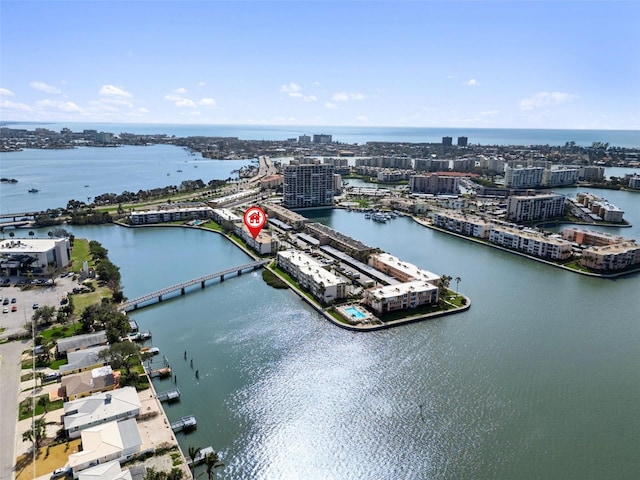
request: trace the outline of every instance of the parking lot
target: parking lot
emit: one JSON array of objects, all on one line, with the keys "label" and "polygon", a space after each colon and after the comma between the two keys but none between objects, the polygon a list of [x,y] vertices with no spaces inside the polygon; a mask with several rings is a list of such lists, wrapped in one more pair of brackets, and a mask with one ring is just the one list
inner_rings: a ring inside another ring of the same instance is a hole
[{"label": "parking lot", "polygon": [[[33,316],[34,305],[59,307],[61,299],[77,285],[71,276],[56,278],[53,284],[46,284],[32,285],[23,278],[9,277],[10,283],[8,287],[4,282],[0,288],[0,294],[2,301],[0,319],[0,328],[6,329],[0,334],[0,338],[5,338],[11,335],[24,332],[24,326]],[[8,299],[7,305],[3,303]],[[4,313],[5,308],[8,312]]]}]

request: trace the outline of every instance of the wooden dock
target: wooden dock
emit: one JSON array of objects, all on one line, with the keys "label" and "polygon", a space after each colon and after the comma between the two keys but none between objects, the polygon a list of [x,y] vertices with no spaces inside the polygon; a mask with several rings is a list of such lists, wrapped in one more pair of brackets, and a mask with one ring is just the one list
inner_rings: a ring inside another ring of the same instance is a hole
[{"label": "wooden dock", "polygon": [[180,391],[177,387],[173,389],[162,392],[157,395],[157,399],[161,402],[171,402],[178,401],[180,398]]},{"label": "wooden dock", "polygon": [[171,423],[171,427],[174,433],[185,431],[186,432],[195,429],[197,424],[195,417],[196,416],[190,415],[181,418],[179,421]]},{"label": "wooden dock", "polygon": [[199,450],[193,461],[192,460],[188,460],[188,465],[191,466],[196,466],[204,462],[207,455],[215,453],[215,452],[212,446],[208,446]]},{"label": "wooden dock", "polygon": [[172,375],[172,370],[169,363],[167,358],[163,355],[160,362],[151,362],[151,360],[147,361],[146,365],[144,366],[146,374],[151,378],[164,378]]}]

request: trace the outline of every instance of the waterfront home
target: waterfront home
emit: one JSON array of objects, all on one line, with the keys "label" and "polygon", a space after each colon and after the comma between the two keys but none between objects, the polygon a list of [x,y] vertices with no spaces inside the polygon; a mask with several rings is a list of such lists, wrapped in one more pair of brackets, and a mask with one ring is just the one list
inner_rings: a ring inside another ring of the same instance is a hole
[{"label": "waterfront home", "polygon": [[69,464],[75,477],[79,472],[93,466],[115,460],[123,462],[133,457],[135,453],[139,452],[142,441],[136,420],[132,418],[120,422],[114,421],[85,429],[81,432],[82,444],[82,450],[69,455]]},{"label": "waterfront home", "polygon": [[70,352],[108,344],[106,333],[105,331],[98,331],[100,332],[78,335],[57,340],[56,345],[57,355],[64,355]]},{"label": "waterfront home", "polygon": [[96,393],[90,396],[63,403],[64,414],[61,418],[67,438],[79,438],[82,430],[116,420],[120,420],[137,417],[140,412],[141,404],[136,389],[129,386],[120,389],[116,389],[109,392]]},{"label": "waterfront home", "polygon": [[133,477],[129,469],[122,470],[119,460],[114,460],[109,462],[91,467],[79,472],[78,480],[132,480]]},{"label": "waterfront home", "polygon": [[98,356],[100,352],[109,348],[107,345],[101,345],[99,346],[67,352],[67,364],[59,366],[59,372],[64,375],[82,372],[80,371],[88,370],[105,365],[107,362]]},{"label": "waterfront home", "polygon": [[116,377],[110,365],[106,365],[101,367],[75,374],[67,375],[62,378],[61,387],[65,401],[73,400],[90,395],[94,393],[112,390],[116,387]]}]

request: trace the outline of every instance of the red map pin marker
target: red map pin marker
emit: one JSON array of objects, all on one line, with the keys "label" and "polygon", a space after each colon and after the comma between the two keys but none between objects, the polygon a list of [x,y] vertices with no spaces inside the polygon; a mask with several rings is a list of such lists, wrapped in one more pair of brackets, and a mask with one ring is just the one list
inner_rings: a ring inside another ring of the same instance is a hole
[{"label": "red map pin marker", "polygon": [[247,209],[244,213],[244,223],[250,232],[254,239],[258,236],[260,232],[265,225],[267,220],[267,217],[264,211],[260,207],[254,206]]}]

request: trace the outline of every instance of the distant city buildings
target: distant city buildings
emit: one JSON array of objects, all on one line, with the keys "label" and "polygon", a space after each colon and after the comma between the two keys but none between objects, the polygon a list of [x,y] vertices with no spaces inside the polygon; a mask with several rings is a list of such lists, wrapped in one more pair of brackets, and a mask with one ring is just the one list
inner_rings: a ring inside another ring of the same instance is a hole
[{"label": "distant city buildings", "polygon": [[446,137],[442,137],[442,146],[445,147],[451,147],[452,145],[452,137],[448,136],[444,136]]},{"label": "distant city buildings", "polygon": [[468,137],[464,136],[461,136],[457,138],[457,145],[460,147],[466,147],[468,143]]},{"label": "distant city buildings", "polygon": [[320,144],[331,143],[332,141],[332,135],[326,134],[314,134],[313,137],[313,143],[316,144]]},{"label": "distant city buildings", "polygon": [[287,165],[283,167],[283,173],[284,177],[283,184],[284,206],[287,208],[301,208],[327,206],[333,206],[334,190],[334,166],[325,164],[306,164],[302,165]]}]

